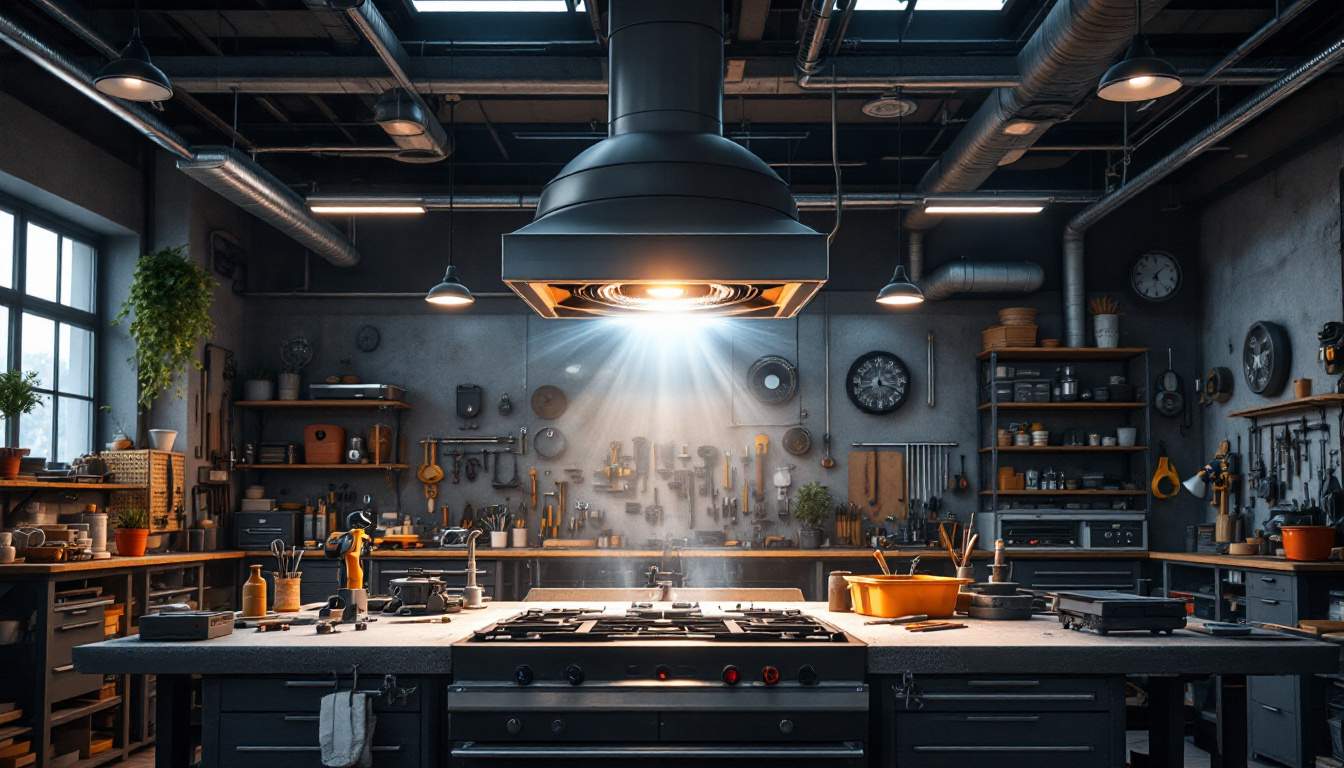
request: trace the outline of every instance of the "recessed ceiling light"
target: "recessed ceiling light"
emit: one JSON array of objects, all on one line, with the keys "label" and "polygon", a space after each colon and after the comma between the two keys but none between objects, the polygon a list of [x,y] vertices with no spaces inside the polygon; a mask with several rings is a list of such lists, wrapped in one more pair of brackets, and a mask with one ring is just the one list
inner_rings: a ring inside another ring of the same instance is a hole
[{"label": "recessed ceiling light", "polygon": [[[563,0],[413,0],[413,5],[417,11],[425,12],[569,12],[568,4]],[[583,0],[579,0],[575,7],[576,10],[583,10]]]}]

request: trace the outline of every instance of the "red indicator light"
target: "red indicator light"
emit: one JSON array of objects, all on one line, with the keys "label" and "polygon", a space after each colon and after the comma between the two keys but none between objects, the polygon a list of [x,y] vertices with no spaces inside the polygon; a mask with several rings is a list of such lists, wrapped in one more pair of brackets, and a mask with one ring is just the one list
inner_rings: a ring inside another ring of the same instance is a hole
[{"label": "red indicator light", "polygon": [[671,676],[671,669],[666,665],[658,665],[655,670],[656,677],[660,680],[668,680]]},{"label": "red indicator light", "polygon": [[739,683],[741,679],[741,674],[739,669],[735,666],[730,666],[724,667],[722,674],[722,679],[725,684],[730,685],[735,685]]},{"label": "red indicator light", "polygon": [[778,668],[771,666],[767,666],[762,671],[762,680],[767,685],[774,685],[780,680],[780,674]]}]

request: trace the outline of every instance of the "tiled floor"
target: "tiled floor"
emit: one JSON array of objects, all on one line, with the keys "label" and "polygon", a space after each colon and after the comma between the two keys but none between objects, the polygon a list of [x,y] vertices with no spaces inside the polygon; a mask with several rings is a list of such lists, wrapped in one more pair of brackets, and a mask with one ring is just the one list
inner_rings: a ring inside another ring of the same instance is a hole
[{"label": "tiled floor", "polygon": [[[1184,768],[1210,768],[1210,755],[1194,746],[1191,739],[1187,739],[1185,749]],[[1148,733],[1144,731],[1129,731],[1127,735],[1127,745],[1130,750],[1137,750],[1143,753],[1148,753]],[[1252,759],[1248,761],[1248,768],[1281,768],[1276,766],[1269,765]]]}]

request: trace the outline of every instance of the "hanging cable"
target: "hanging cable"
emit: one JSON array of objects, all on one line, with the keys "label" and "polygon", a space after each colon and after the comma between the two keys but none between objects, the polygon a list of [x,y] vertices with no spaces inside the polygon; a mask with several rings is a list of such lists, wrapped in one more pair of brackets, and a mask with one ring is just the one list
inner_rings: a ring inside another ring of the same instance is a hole
[{"label": "hanging cable", "polygon": [[[843,208],[842,187],[842,174],[838,159],[838,89],[833,85],[831,89],[831,143],[832,165],[834,175],[836,204],[834,226],[828,237],[828,246],[832,243],[837,235],[841,224]],[[832,61],[832,82],[836,82],[834,61]]]}]

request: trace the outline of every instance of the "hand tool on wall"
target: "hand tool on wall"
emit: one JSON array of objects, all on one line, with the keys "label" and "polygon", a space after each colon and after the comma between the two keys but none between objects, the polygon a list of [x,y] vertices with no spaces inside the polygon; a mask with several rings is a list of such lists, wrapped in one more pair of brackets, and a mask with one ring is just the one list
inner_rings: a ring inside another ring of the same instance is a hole
[{"label": "hand tool on wall", "polygon": [[763,434],[757,434],[754,439],[757,469],[755,501],[760,502],[764,501],[763,485],[764,477],[763,473],[765,460],[768,453],[769,439],[767,435]]},{"label": "hand tool on wall", "polygon": [[928,388],[927,403],[928,407],[933,408],[936,404],[936,374],[934,348],[934,334],[932,330],[929,330],[927,336],[927,384]]},{"label": "hand tool on wall", "polygon": [[477,419],[481,410],[483,398],[483,390],[479,385],[463,384],[456,387],[456,412],[459,419],[459,430],[474,430],[478,428]]},{"label": "hand tool on wall", "polygon": [[750,509],[749,483],[748,479],[750,475],[750,467],[752,462],[752,458],[750,446],[744,446],[741,458],[743,468],[743,486],[742,509],[744,512]]},{"label": "hand tool on wall", "polygon": [[632,444],[634,451],[635,475],[635,482],[640,488],[640,492],[648,492],[648,478],[650,470],[649,440],[645,437],[637,436],[632,439]]},{"label": "hand tool on wall", "polygon": [[534,511],[537,507],[538,484],[537,475],[537,471],[535,467],[530,469],[529,473],[531,485],[531,507]]},{"label": "hand tool on wall", "polygon": [[791,471],[796,468],[794,464],[777,467],[772,479],[777,491],[777,511],[781,517],[787,516],[789,509],[789,501],[788,491],[792,484]]},{"label": "hand tool on wall", "polygon": [[645,516],[648,523],[653,526],[661,526],[663,517],[663,508],[660,503],[659,496],[659,491],[657,487],[654,488],[654,502],[646,510]]},{"label": "hand tool on wall", "polygon": [[732,454],[732,449],[726,449],[723,453],[724,462],[722,487],[725,492],[726,497],[733,487],[732,481],[733,473],[731,464]]},{"label": "hand tool on wall", "polygon": [[702,445],[697,448],[697,455],[703,460],[703,464],[695,468],[695,476],[703,480],[698,491],[700,496],[713,498],[717,497],[717,490],[714,483],[713,470],[717,464],[719,452],[715,446],[709,445]]}]

